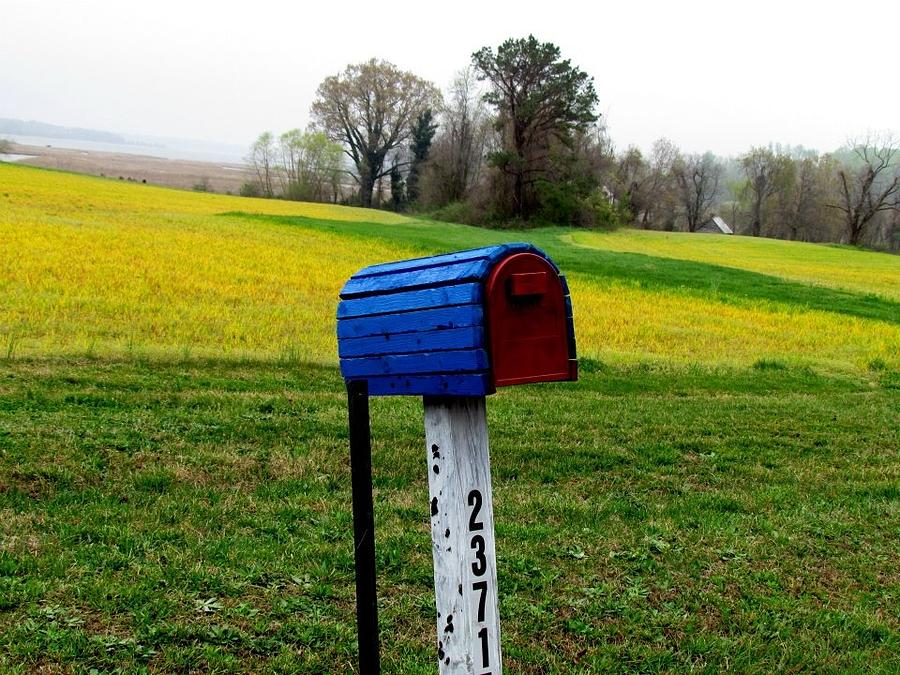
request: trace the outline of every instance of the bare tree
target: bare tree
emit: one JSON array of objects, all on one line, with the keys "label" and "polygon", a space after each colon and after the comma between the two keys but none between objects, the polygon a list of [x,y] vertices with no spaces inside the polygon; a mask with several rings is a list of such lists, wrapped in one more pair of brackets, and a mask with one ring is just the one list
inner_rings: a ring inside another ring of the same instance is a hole
[{"label": "bare tree", "polygon": [[409,141],[412,122],[423,110],[438,106],[440,94],[432,84],[387,62],[372,59],[364,63],[349,66],[340,74],[328,77],[320,84],[311,112],[316,123],[333,141],[340,142],[356,168],[355,178],[359,184],[361,205],[368,207],[372,205],[372,194],[375,183],[390,173],[392,167],[385,168],[387,156]]},{"label": "bare tree", "polygon": [[256,176],[259,189],[264,196],[271,198],[274,194],[274,188],[276,157],[276,152],[273,133],[269,132],[263,132],[252,145],[248,156],[246,160]]},{"label": "bare tree", "polygon": [[869,224],[878,213],[900,208],[900,175],[897,163],[898,143],[891,134],[870,135],[850,143],[854,154],[860,163],[859,169],[855,169],[845,166],[839,170],[838,175],[840,186],[838,201],[829,205],[844,213],[848,244],[858,245]]},{"label": "bare tree", "polygon": [[687,223],[688,230],[693,233],[706,220],[719,192],[719,186],[724,167],[710,152],[703,155],[692,155],[676,160],[673,167],[673,173],[677,185],[679,197]]},{"label": "bare tree", "polygon": [[634,146],[629,146],[623,154],[618,157],[615,185],[613,192],[615,199],[621,204],[626,205],[633,219],[642,218],[646,208],[645,184],[649,178],[649,167],[640,150]]},{"label": "bare tree", "polygon": [[791,200],[786,217],[786,230],[787,238],[791,240],[798,240],[806,233],[813,223],[815,211],[821,196],[819,188],[820,184],[818,177],[818,160],[813,158],[805,158],[797,161],[797,166]]},{"label": "bare tree", "polygon": [[299,176],[303,153],[304,133],[301,129],[292,129],[278,136],[278,148],[280,156],[280,164],[277,171],[281,187],[281,194],[288,199],[300,199],[299,193],[300,180]]},{"label": "bare tree", "polygon": [[673,167],[680,154],[677,147],[669,139],[660,138],[653,143],[649,160],[649,174],[644,187],[644,209],[640,219],[641,224],[644,228],[658,220],[665,204],[672,201],[673,181]]},{"label": "bare tree", "polygon": [[751,234],[758,237],[762,234],[764,209],[769,200],[787,187],[790,177],[791,159],[783,154],[776,154],[769,148],[752,148],[752,149],[740,159],[741,166],[747,178],[747,187],[751,195]]},{"label": "bare tree", "polygon": [[780,236],[790,240],[819,241],[833,241],[836,237],[836,231],[842,229],[837,212],[827,207],[826,203],[837,187],[836,180],[836,160],[829,154],[819,156],[815,152],[804,151],[792,159],[793,166],[788,187],[780,195],[778,207],[778,217],[781,221]]},{"label": "bare tree", "polygon": [[478,180],[483,167],[487,141],[490,130],[490,121],[474,69],[469,66],[458,73],[451,84],[445,104],[440,111],[441,130],[432,147],[430,164],[431,171],[430,196],[432,202],[442,204],[464,199]]}]

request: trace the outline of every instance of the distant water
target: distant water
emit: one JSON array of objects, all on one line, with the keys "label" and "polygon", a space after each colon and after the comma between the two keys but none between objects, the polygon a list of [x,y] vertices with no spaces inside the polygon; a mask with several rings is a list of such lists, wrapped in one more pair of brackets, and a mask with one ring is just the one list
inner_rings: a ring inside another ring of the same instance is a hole
[{"label": "distant water", "polygon": [[0,138],[5,138],[20,144],[44,147],[48,146],[57,148],[150,156],[162,158],[221,163],[242,163],[246,152],[235,146],[197,141],[183,141],[163,139],[149,142],[110,143],[67,138],[52,138],[0,133]]},{"label": "distant water", "polygon": [[7,162],[16,162],[35,157],[35,155],[22,154],[8,153],[0,153],[0,161]]}]

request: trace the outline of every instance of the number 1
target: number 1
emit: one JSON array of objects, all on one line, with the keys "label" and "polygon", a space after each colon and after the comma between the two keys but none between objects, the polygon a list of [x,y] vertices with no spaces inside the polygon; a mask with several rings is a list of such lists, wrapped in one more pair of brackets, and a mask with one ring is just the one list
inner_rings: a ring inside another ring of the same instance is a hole
[{"label": "number 1", "polygon": [[488,637],[488,631],[487,627],[483,627],[478,633],[478,636],[481,640],[482,653],[482,657],[483,667],[489,667]]}]

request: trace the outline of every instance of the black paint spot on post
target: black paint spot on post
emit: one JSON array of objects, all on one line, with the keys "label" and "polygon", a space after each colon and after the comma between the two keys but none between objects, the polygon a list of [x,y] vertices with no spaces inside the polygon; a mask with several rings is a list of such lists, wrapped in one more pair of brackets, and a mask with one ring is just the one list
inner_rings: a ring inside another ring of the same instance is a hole
[{"label": "black paint spot on post", "polygon": [[450,632],[450,633],[454,632],[453,620],[453,616],[451,613],[447,618],[447,623],[444,629],[444,632]]},{"label": "black paint spot on post", "polygon": [[434,444],[431,446],[432,456],[433,454],[433,459],[438,459],[440,458],[440,454],[438,445]]},{"label": "black paint spot on post", "polygon": [[445,531],[445,538],[449,538],[450,534],[450,531],[448,527]]},{"label": "black paint spot on post", "polygon": [[431,513],[432,517],[436,516],[438,513],[438,506],[437,499],[435,496],[431,501]]},{"label": "black paint spot on post", "polygon": [[435,474],[439,474],[440,473],[440,469],[438,465],[436,464],[434,465],[433,466],[433,471]]}]

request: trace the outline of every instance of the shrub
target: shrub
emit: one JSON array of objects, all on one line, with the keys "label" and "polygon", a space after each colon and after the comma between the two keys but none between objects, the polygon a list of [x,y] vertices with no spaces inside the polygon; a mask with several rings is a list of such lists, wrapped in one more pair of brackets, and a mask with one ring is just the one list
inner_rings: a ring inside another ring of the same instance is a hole
[{"label": "shrub", "polygon": [[632,220],[628,207],[615,200],[611,200],[602,189],[596,189],[586,198],[582,202],[584,220],[590,222],[583,222],[579,224],[605,229],[614,229],[624,226]]},{"label": "shrub", "polygon": [[554,182],[544,180],[537,183],[537,190],[540,206],[537,216],[537,220],[546,222],[553,225],[575,225],[580,224],[582,213],[582,204],[577,185],[570,181]]},{"label": "shrub", "polygon": [[468,201],[456,201],[448,204],[440,208],[431,214],[434,219],[441,221],[476,225],[483,223],[483,218],[478,209]]},{"label": "shrub", "polygon": [[192,189],[197,192],[210,192],[212,191],[209,184],[209,179],[206,177],[202,177],[200,181],[194,184]]},{"label": "shrub", "polygon": [[261,193],[260,186],[255,182],[244,182],[239,191],[239,195],[246,197],[260,197]]}]

